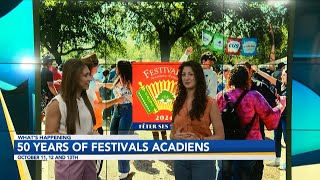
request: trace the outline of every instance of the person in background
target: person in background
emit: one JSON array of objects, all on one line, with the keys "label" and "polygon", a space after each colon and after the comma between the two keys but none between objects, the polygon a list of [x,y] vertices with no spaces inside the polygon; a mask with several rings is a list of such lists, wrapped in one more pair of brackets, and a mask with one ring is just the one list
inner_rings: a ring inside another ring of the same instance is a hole
[{"label": "person in background", "polygon": [[116,64],[112,64],[110,68],[109,76],[107,80],[108,81],[104,83],[113,83],[116,77]]},{"label": "person in background", "polygon": [[[285,97],[281,97],[279,102],[277,100],[277,107],[272,108],[263,96],[258,92],[254,90],[249,91],[250,89],[250,77],[248,71],[246,67],[238,65],[231,70],[229,80],[228,78],[226,90],[217,94],[216,99],[218,103],[219,108],[221,112],[226,107],[227,103],[224,97],[225,93],[228,97],[233,105],[243,93],[246,93],[242,100],[238,105],[236,109],[238,116],[240,120],[240,124],[244,127],[248,125],[252,120],[253,122],[252,126],[247,135],[246,140],[263,140],[260,129],[259,124],[259,120],[262,120],[268,130],[272,130],[276,128],[278,124],[280,116],[284,109],[286,105],[286,101]],[[243,180],[253,179],[256,180],[262,179],[263,171],[263,160],[254,160],[242,161],[238,160],[236,161],[223,161],[222,170],[222,179],[231,179],[232,177],[236,179]]]},{"label": "person in background", "polygon": [[58,93],[54,85],[54,81],[53,74],[50,70],[51,67],[53,62],[54,58],[51,54],[47,54],[43,57],[42,62],[42,66],[40,75],[41,81],[41,107],[42,111],[41,116],[41,121],[43,121],[45,116],[45,109],[47,105],[51,100],[52,98],[58,94]]},{"label": "person in background", "polygon": [[[109,76],[107,80],[106,78],[106,82],[105,80],[104,83],[113,83],[116,77],[116,64],[112,64],[110,68]],[[110,99],[114,99],[114,95],[112,90],[110,94]],[[109,109],[110,109],[111,113],[112,114],[113,114],[114,108],[112,105]]]},{"label": "person in background", "polygon": [[[119,104],[123,103],[125,99],[124,97],[120,97],[116,99],[108,100],[104,100],[101,98],[99,88],[104,85],[103,84],[98,82],[94,78],[90,81],[89,88],[87,91],[88,95],[89,96],[93,97],[94,101],[94,111],[95,115],[96,123],[94,127],[99,133],[101,136],[103,133],[103,127],[102,129],[103,121],[103,110],[115,104]],[[90,74],[93,78],[96,73],[99,67],[99,61],[96,54],[94,53],[89,53],[82,57],[81,60],[82,61],[87,65],[90,71]],[[102,160],[97,160],[96,163],[97,173],[98,177],[100,173],[102,168],[103,162]]]},{"label": "person in background", "polygon": [[232,70],[232,66],[230,65],[223,65],[222,76],[222,82],[218,84],[217,93],[218,93],[223,90],[224,90],[227,82],[228,77],[229,79],[231,68]]},{"label": "person in background", "polygon": [[[213,70],[212,65],[216,60],[216,57],[209,51],[202,54],[200,60],[204,74],[205,80],[206,81],[207,95],[213,98],[215,97],[217,93],[218,81],[217,73]],[[190,56],[191,55],[193,51],[192,47],[188,47],[186,50],[184,55],[180,58],[179,62],[186,62],[189,55]]]},{"label": "person in background", "polygon": [[[275,147],[276,153],[276,158],[272,163],[266,164],[269,166],[276,167],[280,167],[281,170],[285,170],[286,169],[286,165],[284,164],[280,166],[281,150],[281,145],[282,133],[284,138],[285,144],[286,142],[286,110],[284,110],[282,114],[279,122],[277,127],[274,132]],[[285,67],[282,68],[281,79],[281,81],[258,69],[254,66],[253,65],[253,69],[260,75],[268,80],[272,84],[276,87],[278,95],[281,96],[286,96],[287,84],[287,68]]]},{"label": "person in background", "polygon": [[56,63],[55,64],[55,60],[50,68],[50,70],[53,74],[54,84],[55,89],[56,87],[57,92],[61,91],[60,90],[60,88],[62,77],[62,75],[58,69],[58,67]]},{"label": "person in background", "polygon": [[[179,68],[178,77],[178,85],[177,96],[173,106],[173,117],[170,139],[175,140],[224,140],[224,130],[219,110],[216,101],[206,94],[206,84],[202,67],[199,63],[192,61],[183,62]],[[198,180],[198,179],[205,180],[215,180],[215,161],[209,160],[176,160],[174,163],[175,180],[183,180],[187,179]],[[211,123],[213,127],[213,134],[210,128]]]},{"label": "person in background", "polygon": [[160,132],[162,139],[163,140],[167,140],[167,135],[165,130],[161,130],[161,131],[152,131],[154,141],[155,140],[159,140],[160,139],[159,134],[159,132]]},{"label": "person in background", "polygon": [[272,73],[272,76],[278,80],[281,81],[281,77],[283,69],[285,68],[285,64],[282,62],[280,62],[277,66],[277,70]]},{"label": "person in background", "polygon": [[[100,96],[102,99],[102,101],[105,101],[110,100],[111,96],[111,91],[113,90],[108,89],[102,85],[99,89],[100,95]],[[111,117],[112,113],[111,111],[111,107],[114,107],[112,106],[108,108],[106,108],[104,109],[102,115],[103,113],[102,117],[104,121],[107,121],[107,127],[110,127]],[[102,82],[104,83],[108,83],[107,82],[109,75],[110,71],[107,69],[106,68],[103,72],[103,74],[104,78]]]},{"label": "person in background", "polygon": [[[99,89],[98,89],[96,80],[93,78],[91,82],[90,80],[90,83],[88,91],[87,90],[88,95],[93,97],[94,99],[94,107],[96,122],[95,129],[97,129],[100,134],[103,134],[102,121],[102,110],[106,107],[102,107],[98,106],[102,101],[101,97],[100,96]],[[90,73],[90,75],[93,77],[93,76],[97,71],[99,63],[99,61],[96,54],[94,53],[89,53],[85,55],[80,59],[88,66]]]},{"label": "person in background", "polygon": [[108,77],[109,79],[110,70],[106,69],[105,69],[102,74],[103,74],[103,78],[104,77],[102,81],[103,83],[107,83]]},{"label": "person in background", "polygon": [[[256,74],[252,67],[255,67],[248,62],[244,62],[246,63],[240,63],[240,65],[244,65],[244,66],[247,70],[249,74],[251,87],[250,90],[255,90],[259,92],[267,101],[271,107],[275,107],[277,106],[276,99],[277,101],[276,93],[273,91],[271,89],[269,85],[261,81],[255,77],[257,73]],[[265,139],[265,132],[263,121],[260,120],[260,128],[261,134],[263,139]]]},{"label": "person in background", "polygon": [[[81,61],[77,59],[71,59],[65,62],[63,69],[63,74],[61,86],[61,93],[53,98],[48,105],[46,112],[46,126],[45,131],[46,135],[56,135],[60,134],[67,135],[65,134],[74,135],[83,135],[98,134],[93,127],[96,122],[93,107],[93,99],[88,96],[86,90],[89,90],[89,84],[92,79],[88,67]],[[55,160],[55,180],[87,180],[93,180],[97,178],[96,173],[95,162],[92,160]]]},{"label": "person in background", "polygon": [[[113,83],[105,83],[105,88],[112,89],[114,94],[115,98],[126,98],[122,104],[115,104],[110,127],[110,135],[120,134],[118,135],[132,134],[133,132],[131,128],[132,124],[132,65],[130,61],[126,60],[118,60],[116,67],[116,77]],[[118,170],[120,174],[119,177],[120,179],[124,179],[129,176],[130,167],[129,160],[118,160]]]}]

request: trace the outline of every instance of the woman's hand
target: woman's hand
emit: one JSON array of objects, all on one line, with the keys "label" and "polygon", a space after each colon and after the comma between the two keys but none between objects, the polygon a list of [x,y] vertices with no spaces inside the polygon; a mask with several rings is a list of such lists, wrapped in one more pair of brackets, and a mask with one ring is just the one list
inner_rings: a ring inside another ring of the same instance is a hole
[{"label": "woman's hand", "polygon": [[175,135],[173,137],[174,140],[199,140],[200,138],[193,133],[191,132],[187,132],[185,133],[175,133]]},{"label": "woman's hand", "polygon": [[252,64],[251,69],[258,73],[259,71],[259,70],[256,65],[253,65]]},{"label": "woman's hand", "polygon": [[193,48],[192,47],[188,47],[185,52],[186,55],[188,56],[192,54],[193,52]]},{"label": "woman's hand", "polygon": [[188,140],[189,139],[189,135],[186,133],[180,133],[178,132],[174,134],[173,139],[176,140]]},{"label": "woman's hand", "polygon": [[93,127],[92,132],[91,134],[94,135],[100,135],[100,134],[97,129],[94,129]]},{"label": "woman's hand", "polygon": [[185,133],[189,136],[188,139],[189,140],[200,140],[200,136],[199,138],[195,133],[189,132]]},{"label": "woman's hand", "polygon": [[281,111],[281,114],[283,112],[286,106],[286,96],[278,96],[277,94],[277,97],[276,102],[278,107]]},{"label": "woman's hand", "polygon": [[61,80],[59,79],[57,80],[55,80],[54,83],[56,85],[61,85]]},{"label": "woman's hand", "polygon": [[117,98],[117,103],[119,104],[123,104],[126,99],[126,97],[124,96]]},{"label": "woman's hand", "polygon": [[286,96],[280,96],[280,101],[279,99],[280,105],[281,103],[283,107],[281,108],[281,112],[283,112],[286,106]]}]

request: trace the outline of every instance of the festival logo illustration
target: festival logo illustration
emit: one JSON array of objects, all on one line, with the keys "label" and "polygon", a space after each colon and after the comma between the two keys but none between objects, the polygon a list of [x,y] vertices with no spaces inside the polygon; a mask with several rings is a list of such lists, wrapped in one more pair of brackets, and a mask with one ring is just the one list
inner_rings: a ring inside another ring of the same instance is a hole
[{"label": "festival logo illustration", "polygon": [[242,40],[238,38],[228,38],[227,41],[226,46],[225,53],[231,55],[239,55],[241,50],[241,44]]},{"label": "festival logo illustration", "polygon": [[174,101],[176,97],[177,85],[177,80],[178,68],[181,63],[140,63],[136,62],[138,63],[133,63],[133,128],[137,130],[145,130],[166,129],[170,129],[170,124],[172,120],[172,109]]},{"label": "festival logo illustration", "polygon": [[257,38],[243,38],[242,41],[242,48],[241,55],[246,56],[255,56],[257,53]]}]

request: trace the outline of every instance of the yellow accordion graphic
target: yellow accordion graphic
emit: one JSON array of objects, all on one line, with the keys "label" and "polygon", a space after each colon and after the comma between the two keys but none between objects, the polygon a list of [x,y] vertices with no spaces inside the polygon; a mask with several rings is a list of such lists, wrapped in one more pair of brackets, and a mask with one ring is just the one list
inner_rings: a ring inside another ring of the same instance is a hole
[{"label": "yellow accordion graphic", "polygon": [[174,99],[175,101],[177,86],[177,82],[176,82],[172,80],[161,80],[163,81],[154,82],[148,85],[142,85],[141,81],[140,83],[139,81],[140,88],[137,92],[137,96],[139,99],[144,108],[148,114],[155,113],[156,113],[161,110],[166,110],[170,111],[172,110]]}]

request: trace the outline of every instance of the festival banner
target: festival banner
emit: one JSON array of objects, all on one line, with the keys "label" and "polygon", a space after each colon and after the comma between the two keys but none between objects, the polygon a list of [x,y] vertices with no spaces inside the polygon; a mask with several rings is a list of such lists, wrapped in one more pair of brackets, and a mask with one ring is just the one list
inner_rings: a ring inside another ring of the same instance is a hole
[{"label": "festival banner", "polygon": [[202,45],[204,48],[208,48],[210,47],[210,43],[212,42],[213,37],[213,33],[207,30],[203,30],[202,33]]},{"label": "festival banner", "polygon": [[170,125],[172,120],[172,111],[173,103],[176,97],[177,84],[178,78],[177,76],[178,72],[178,68],[181,63],[165,63],[153,62],[145,63],[135,62],[132,64],[133,74],[133,82],[132,86],[133,90],[133,129],[138,130],[165,130],[170,129]]},{"label": "festival banner", "polygon": [[243,38],[242,41],[242,48],[241,55],[246,56],[255,56],[257,53],[257,38]]},{"label": "festival banner", "polygon": [[223,53],[224,51],[225,46],[226,42],[226,38],[222,35],[218,34],[214,34],[214,36],[210,49],[214,51]]},{"label": "festival banner", "polygon": [[231,55],[238,55],[240,54],[241,46],[241,39],[237,38],[228,38],[226,45],[225,53]]}]

